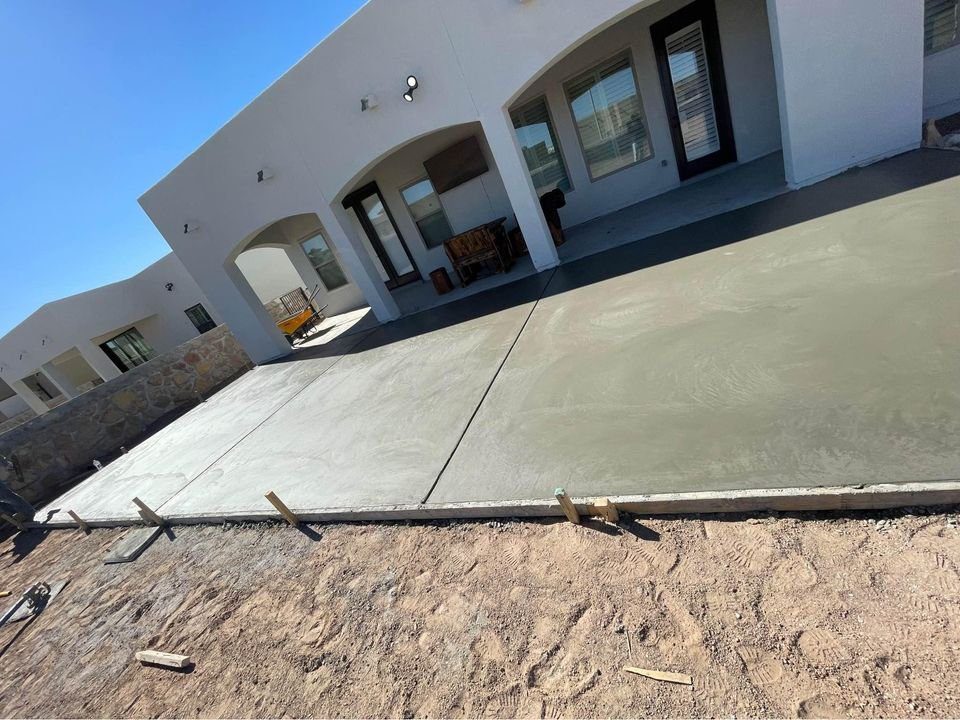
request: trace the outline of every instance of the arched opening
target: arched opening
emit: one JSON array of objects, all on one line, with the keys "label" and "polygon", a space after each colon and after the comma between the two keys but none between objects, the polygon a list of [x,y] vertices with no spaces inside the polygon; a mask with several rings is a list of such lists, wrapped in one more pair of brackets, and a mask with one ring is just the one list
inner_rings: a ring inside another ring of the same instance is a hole
[{"label": "arched opening", "polygon": [[560,260],[568,260],[646,237],[764,199],[786,190],[780,132],[777,86],[768,18],[764,0],[662,0],[644,4],[597,32],[590,32],[527,81],[506,106],[531,179],[539,195],[559,187],[565,194],[566,205],[558,211],[568,241],[559,251]]},{"label": "arched opening", "polygon": [[[479,121],[444,128],[417,138],[385,155],[348,183],[338,196],[351,230],[376,268],[380,280],[389,289],[402,314],[408,314],[524,277],[535,272],[495,158]],[[465,247],[475,254],[468,258]]]},{"label": "arched opening", "polygon": [[291,344],[298,345],[308,341],[322,331],[326,319],[354,311],[366,305],[362,294],[350,278],[316,213],[303,213],[280,219],[253,234],[238,246],[232,261],[256,298]]}]

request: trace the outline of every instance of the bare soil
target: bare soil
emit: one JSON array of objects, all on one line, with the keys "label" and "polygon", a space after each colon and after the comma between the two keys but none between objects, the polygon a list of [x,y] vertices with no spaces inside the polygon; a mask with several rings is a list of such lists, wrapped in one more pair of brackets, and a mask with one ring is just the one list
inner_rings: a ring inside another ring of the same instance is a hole
[{"label": "bare soil", "polygon": [[[619,527],[548,522],[323,525],[300,531],[277,525],[177,528],[131,564],[104,566],[101,561],[122,530],[28,532],[0,545],[1,587],[18,593],[34,581],[70,578],[66,590],[34,621],[0,630],[0,715],[45,717],[458,716],[530,717],[639,716],[886,716],[941,717],[960,715],[960,534],[954,509],[933,513],[626,519]],[[140,666],[133,653],[147,648],[191,655],[196,664],[190,673]],[[667,684],[622,672],[624,664],[689,673],[693,686]]]}]

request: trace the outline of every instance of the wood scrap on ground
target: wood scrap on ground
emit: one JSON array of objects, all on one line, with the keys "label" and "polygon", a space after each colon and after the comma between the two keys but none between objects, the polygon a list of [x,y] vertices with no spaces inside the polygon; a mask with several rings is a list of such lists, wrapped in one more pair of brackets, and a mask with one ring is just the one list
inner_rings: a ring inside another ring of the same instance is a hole
[{"label": "wood scrap on ground", "polygon": [[692,685],[692,677],[689,675],[671,672],[625,666],[623,669],[627,672],[643,676],[652,679],[668,682],[687,685]]},{"label": "wood scrap on ground", "polygon": [[191,658],[188,656],[150,650],[136,652],[136,659],[143,664],[149,664],[180,669],[185,668],[192,664]]}]

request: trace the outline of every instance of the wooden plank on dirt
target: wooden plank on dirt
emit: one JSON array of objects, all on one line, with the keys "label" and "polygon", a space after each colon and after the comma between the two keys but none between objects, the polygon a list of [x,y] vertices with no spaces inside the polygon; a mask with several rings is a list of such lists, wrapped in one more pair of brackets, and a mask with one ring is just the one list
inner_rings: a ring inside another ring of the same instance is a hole
[{"label": "wooden plank on dirt", "polygon": [[191,664],[191,660],[189,656],[175,654],[150,650],[138,651],[135,658],[143,664],[151,664],[174,668],[185,668]]},{"label": "wooden plank on dirt", "polygon": [[687,685],[692,685],[692,676],[684,674],[625,666],[623,669],[627,672],[639,675],[661,681]]},{"label": "wooden plank on dirt", "polygon": [[136,528],[122,537],[110,550],[102,563],[107,564],[114,564],[131,562],[137,559],[149,545],[153,543],[163,531],[161,527],[148,527],[146,528]]},{"label": "wooden plank on dirt", "polygon": [[555,491],[555,496],[569,521],[576,524],[580,523],[580,516],[575,506],[568,496],[563,488],[557,488]]}]

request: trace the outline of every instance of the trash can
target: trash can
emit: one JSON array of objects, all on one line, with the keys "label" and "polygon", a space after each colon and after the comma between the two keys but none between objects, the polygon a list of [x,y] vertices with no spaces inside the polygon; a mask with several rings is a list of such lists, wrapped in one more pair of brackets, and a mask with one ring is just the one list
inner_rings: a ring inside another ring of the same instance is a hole
[{"label": "trash can", "polygon": [[441,267],[430,272],[429,274],[434,287],[438,295],[443,295],[453,290],[453,285],[445,267]]}]

